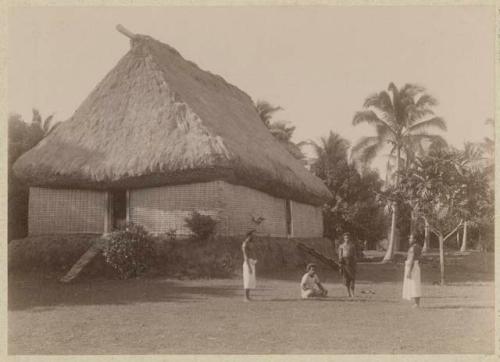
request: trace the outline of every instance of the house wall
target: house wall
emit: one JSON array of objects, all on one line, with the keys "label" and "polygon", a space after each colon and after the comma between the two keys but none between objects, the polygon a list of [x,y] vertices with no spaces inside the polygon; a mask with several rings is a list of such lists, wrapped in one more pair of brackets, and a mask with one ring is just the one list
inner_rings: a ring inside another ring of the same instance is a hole
[{"label": "house wall", "polygon": [[184,235],[190,234],[189,229],[185,225],[185,219],[194,211],[210,215],[218,219],[221,205],[220,198],[220,182],[208,182],[183,185],[166,186],[153,188],[129,190],[129,220],[142,225],[148,230],[155,233],[162,233],[167,232],[171,229],[175,229],[177,234]]},{"label": "house wall", "polygon": [[[274,237],[283,237],[287,236],[286,222],[286,211],[285,200],[268,195],[268,194],[245,187],[222,182],[223,206],[221,216],[226,221],[226,235],[241,235],[252,229],[256,229],[259,234]],[[321,207],[318,207],[292,201],[291,205],[292,227],[292,237],[323,237],[323,219]],[[252,219],[256,219],[263,216],[264,220],[261,224],[256,224]]]},{"label": "house wall", "polygon": [[[285,200],[271,196],[265,193],[243,186],[235,185],[222,182],[221,188],[223,206],[221,216],[225,223],[225,235],[242,235],[252,229],[256,229],[258,233],[270,236],[278,236],[283,237],[287,235],[286,228]],[[263,216],[264,221],[259,224],[255,223],[252,218],[256,219]]]},{"label": "house wall", "polygon": [[99,234],[104,232],[107,203],[106,192],[101,192],[86,190],[74,190],[54,189],[31,187],[29,193],[29,216],[28,221],[29,235],[35,235],[65,233],[94,233]]},{"label": "house wall", "polygon": [[[178,235],[189,235],[190,231],[185,225],[185,219],[194,211],[210,215],[218,220],[217,233],[224,236],[241,235],[252,229],[256,229],[259,234],[274,237],[287,237],[285,200],[242,186],[230,184],[223,181],[210,182],[129,190],[128,219],[132,222],[143,225],[148,230],[155,233],[163,233],[175,229]],[[30,188],[29,225],[29,235],[36,235],[54,233],[103,233],[110,222],[107,212],[108,197],[106,192],[83,190],[69,190],[38,188]],[[322,237],[323,229],[321,208],[292,201],[292,237]],[[259,225],[252,219],[265,218]]]}]

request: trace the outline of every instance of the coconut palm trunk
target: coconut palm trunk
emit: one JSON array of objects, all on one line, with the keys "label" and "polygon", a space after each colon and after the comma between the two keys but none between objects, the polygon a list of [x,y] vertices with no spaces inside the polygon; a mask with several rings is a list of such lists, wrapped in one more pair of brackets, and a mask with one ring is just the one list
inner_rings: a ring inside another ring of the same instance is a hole
[{"label": "coconut palm trunk", "polygon": [[445,282],[444,279],[445,272],[444,259],[444,237],[440,235],[439,236],[439,249],[440,269],[440,285],[442,285],[443,286]]},{"label": "coconut palm trunk", "polygon": [[460,250],[462,252],[463,252],[467,250],[467,223],[466,220],[463,224],[463,233],[462,244]]},{"label": "coconut palm trunk", "polygon": [[422,251],[425,252],[427,252],[430,248],[429,241],[430,243],[430,235],[429,224],[426,218],[424,218],[424,243]]},{"label": "coconut palm trunk", "polygon": [[[399,207],[397,201],[392,202],[392,210],[390,238],[388,247],[385,255],[382,262],[387,262],[393,259],[394,252],[396,241],[396,227],[398,212]],[[396,186],[400,185],[399,184],[400,157],[401,153],[401,148],[399,147],[397,148],[396,171]]]}]

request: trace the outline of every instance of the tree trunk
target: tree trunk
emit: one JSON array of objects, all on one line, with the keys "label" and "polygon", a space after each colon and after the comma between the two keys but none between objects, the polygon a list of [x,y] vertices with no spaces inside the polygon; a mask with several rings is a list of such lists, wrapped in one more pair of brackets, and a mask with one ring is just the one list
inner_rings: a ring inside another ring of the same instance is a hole
[{"label": "tree trunk", "polygon": [[413,210],[411,210],[410,221],[410,235],[414,235],[415,233],[415,229],[416,223],[415,214]]},{"label": "tree trunk", "polygon": [[439,248],[440,268],[440,285],[443,286],[445,282],[444,279],[444,271],[445,273],[444,266],[444,237],[440,235],[439,238]]},{"label": "tree trunk", "polygon": [[457,249],[459,249],[461,244],[460,241],[460,232],[461,231],[457,230],[456,235],[456,243]]},{"label": "tree trunk", "polygon": [[[394,208],[396,211],[395,210],[396,217],[394,220],[395,236],[394,234],[395,239],[393,241],[394,246],[393,249],[393,254],[395,250],[396,251],[400,251],[400,236],[399,229],[397,225],[397,220],[399,209],[399,205],[396,201]],[[401,160],[400,162],[401,156],[401,149],[399,146],[397,149],[396,171],[396,187],[399,187],[400,182]]]},{"label": "tree trunk", "polygon": [[426,218],[424,218],[425,225],[424,228],[424,243],[422,251],[426,253],[429,249],[430,248],[429,243],[430,234],[429,229],[429,224]]},{"label": "tree trunk", "polygon": [[463,236],[462,243],[460,251],[464,252],[465,251],[467,250],[467,222],[466,220],[463,224]]},{"label": "tree trunk", "polygon": [[[398,206],[397,202],[393,202],[392,206],[392,210],[391,227],[389,244],[385,255],[382,262],[387,262],[392,260],[394,254],[396,234],[396,225],[398,210]],[[399,184],[400,157],[401,150],[399,146],[397,149],[396,170],[396,186],[400,185]]]},{"label": "tree trunk", "polygon": [[397,207],[395,201],[392,206],[392,210],[391,229],[390,233],[389,244],[387,250],[382,262],[388,262],[392,260],[393,259],[394,251],[394,243],[396,235],[396,227],[397,211]]}]

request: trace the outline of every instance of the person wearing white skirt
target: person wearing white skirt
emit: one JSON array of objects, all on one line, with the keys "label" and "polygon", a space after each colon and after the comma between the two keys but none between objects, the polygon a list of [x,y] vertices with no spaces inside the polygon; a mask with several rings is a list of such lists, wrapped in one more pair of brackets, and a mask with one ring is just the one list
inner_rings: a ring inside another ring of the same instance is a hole
[{"label": "person wearing white skirt", "polygon": [[407,259],[405,263],[404,279],[403,286],[402,298],[408,300],[413,300],[414,307],[420,307],[420,299],[422,295],[421,290],[421,274],[420,270],[419,261],[421,257],[421,247],[416,241],[413,235],[410,235],[409,243],[410,245],[407,255]]},{"label": "person wearing white skirt", "polygon": [[256,288],[256,270],[255,266],[258,261],[254,258],[250,248],[249,249],[249,244],[253,242],[253,234],[256,230],[252,230],[246,234],[246,237],[242,244],[243,262],[243,282],[245,293],[245,301],[250,301],[250,290]]}]

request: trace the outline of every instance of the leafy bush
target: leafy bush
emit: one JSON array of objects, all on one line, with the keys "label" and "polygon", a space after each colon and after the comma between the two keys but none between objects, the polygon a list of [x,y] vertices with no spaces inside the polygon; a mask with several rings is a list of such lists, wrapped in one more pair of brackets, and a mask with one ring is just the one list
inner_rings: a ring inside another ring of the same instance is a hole
[{"label": "leafy bush", "polygon": [[132,223],[127,223],[123,229],[111,233],[108,238],[108,244],[104,250],[104,254],[106,262],[119,272],[121,278],[124,279],[138,276],[146,270],[150,266],[154,259],[155,253],[153,236],[148,233],[141,225],[137,225]]},{"label": "leafy bush", "polygon": [[216,228],[217,221],[213,219],[210,215],[203,215],[195,211],[189,217],[185,218],[186,226],[194,233],[197,238],[201,240],[205,240],[209,238],[215,231],[215,226]]}]

